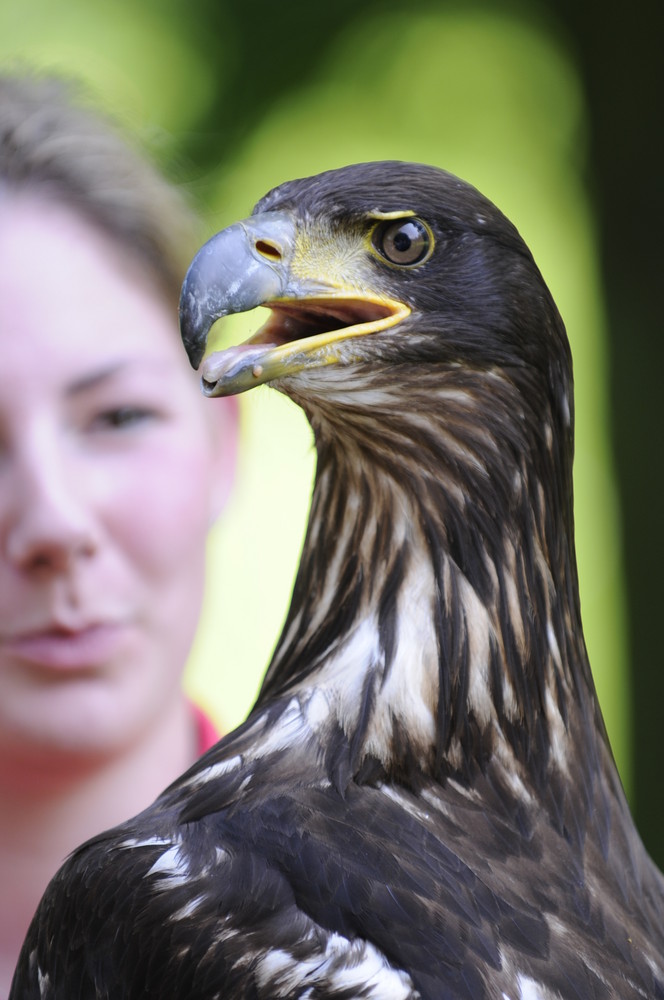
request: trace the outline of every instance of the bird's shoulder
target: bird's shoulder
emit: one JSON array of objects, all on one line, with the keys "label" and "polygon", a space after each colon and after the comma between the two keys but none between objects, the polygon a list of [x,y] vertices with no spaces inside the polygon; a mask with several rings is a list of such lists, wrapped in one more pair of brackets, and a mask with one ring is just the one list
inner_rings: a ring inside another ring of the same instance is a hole
[{"label": "bird's shoulder", "polygon": [[[318,741],[292,706],[278,718],[260,717],[214,748],[137,818],[92,840],[75,853],[47,891],[26,957],[39,967],[40,982],[67,982],[67,998],[85,997],[91,964],[114,998],[148,996],[305,997],[314,986],[321,997],[541,997],[596,997],[612,995],[601,957],[610,950],[620,997],[659,996],[663,972],[636,953],[644,922],[634,895],[606,882],[603,864],[594,872],[572,842],[544,821],[542,808],[491,768],[471,784],[458,781],[403,783],[367,773],[364,780],[342,780],[323,755],[334,742],[328,733]],[[629,984],[638,966],[651,992]],[[86,967],[78,967],[78,942],[87,947]],[[116,929],[111,943],[103,934],[110,921]],[[57,945],[61,927],[67,927],[68,940]],[[55,986],[46,1000],[60,997]]]}]

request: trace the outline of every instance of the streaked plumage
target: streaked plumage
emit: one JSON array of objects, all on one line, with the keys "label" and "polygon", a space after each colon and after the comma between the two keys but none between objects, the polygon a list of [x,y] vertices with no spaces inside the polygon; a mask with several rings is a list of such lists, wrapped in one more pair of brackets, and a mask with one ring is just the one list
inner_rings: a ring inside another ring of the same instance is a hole
[{"label": "streaked plumage", "polygon": [[284,185],[263,198],[252,217],[213,238],[195,259],[182,292],[183,336],[193,362],[200,362],[209,326],[221,315],[267,303],[273,316],[250,342],[203,363],[204,384],[210,394],[237,392],[268,381],[303,405],[314,430],[319,459],[311,515],[290,611],[257,703],[245,724],[209,752],[140,816],[80,847],[53,881],[28,932],[11,998],[106,998],[395,998],[528,1000],[664,998],[664,880],[648,858],[630,817],[608,744],[588,664],[580,618],[572,519],[572,383],[570,354],[562,321],[529,252],[510,223],[475,190],[440,170],[407,163],[360,164]]}]

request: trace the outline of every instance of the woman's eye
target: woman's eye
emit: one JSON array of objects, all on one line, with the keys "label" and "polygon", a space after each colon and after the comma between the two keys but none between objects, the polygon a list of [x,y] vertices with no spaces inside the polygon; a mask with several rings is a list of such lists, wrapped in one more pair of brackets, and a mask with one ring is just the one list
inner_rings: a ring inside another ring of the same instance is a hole
[{"label": "woman's eye", "polygon": [[373,232],[372,239],[374,247],[385,259],[394,264],[404,266],[413,266],[423,262],[429,255],[433,247],[433,239],[429,229],[420,219],[409,217],[398,220],[391,220],[378,225]]},{"label": "woman's eye", "polygon": [[136,406],[125,405],[110,408],[99,413],[93,420],[93,426],[103,429],[123,429],[140,423],[154,416],[154,412],[148,408]]}]

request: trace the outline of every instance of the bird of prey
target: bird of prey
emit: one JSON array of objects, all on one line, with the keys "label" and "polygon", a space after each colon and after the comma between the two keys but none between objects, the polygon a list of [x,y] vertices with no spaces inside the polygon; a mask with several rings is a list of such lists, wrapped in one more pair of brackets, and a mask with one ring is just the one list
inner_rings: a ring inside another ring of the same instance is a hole
[{"label": "bird of prey", "polygon": [[283,184],[262,198],[251,217],[215,235],[194,258],[180,300],[183,339],[193,365],[201,364],[210,325],[225,315],[267,305],[270,318],[248,342],[202,361],[203,387],[209,395],[237,393],[267,382],[303,406],[314,430],[318,461],[310,518],[289,613],[255,706],[247,719],[135,818],[79,847],[52,881],[33,920],[16,972],[11,1000],[172,1000],[351,1000],[568,1000],[664,998],[664,879],[648,857],[630,815],[607,740],[584,644],[578,593],[572,514],[573,405],[571,359],[563,323],[529,251],[511,223],[474,188],[437,168],[397,162],[359,164]]}]

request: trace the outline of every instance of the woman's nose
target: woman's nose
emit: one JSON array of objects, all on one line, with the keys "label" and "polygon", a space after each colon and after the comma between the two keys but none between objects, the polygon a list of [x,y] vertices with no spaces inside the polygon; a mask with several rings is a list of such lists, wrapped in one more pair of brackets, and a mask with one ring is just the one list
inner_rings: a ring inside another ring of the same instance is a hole
[{"label": "woman's nose", "polygon": [[78,560],[93,555],[96,549],[94,522],[85,497],[84,485],[58,453],[52,450],[47,454],[24,456],[15,463],[7,490],[10,500],[5,533],[6,554],[11,564],[20,571],[44,574],[65,572]]}]

